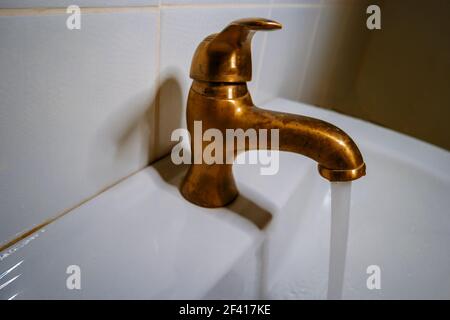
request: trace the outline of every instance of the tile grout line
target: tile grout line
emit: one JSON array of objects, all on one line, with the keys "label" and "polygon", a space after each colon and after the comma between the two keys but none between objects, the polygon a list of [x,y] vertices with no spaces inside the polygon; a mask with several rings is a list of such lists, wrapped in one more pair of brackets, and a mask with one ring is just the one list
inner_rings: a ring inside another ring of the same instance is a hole
[{"label": "tile grout line", "polygon": [[[271,3],[265,4],[200,4],[196,5],[192,4],[180,5],[163,5],[160,1],[158,5],[142,6],[125,6],[121,7],[117,6],[105,7],[80,7],[82,13],[98,14],[105,13],[124,13],[146,11],[156,11],[162,9],[182,9],[197,8],[199,9],[204,8],[208,9],[221,8],[271,8],[309,8],[322,6],[319,4],[275,4]],[[59,14],[67,14],[66,7],[32,7],[30,8],[0,8],[0,16],[33,16]]]},{"label": "tile grout line", "polygon": [[162,4],[161,7],[166,8],[182,9],[183,8],[260,8],[277,7],[281,8],[302,7],[311,7],[320,6],[320,3],[314,3],[316,4],[310,3],[273,3],[273,0],[269,1],[271,2],[265,3],[223,3],[213,4],[215,3],[203,4]]},{"label": "tile grout line", "polygon": [[[41,8],[0,8],[0,16],[37,16],[56,15],[60,15],[67,14],[67,8],[53,7],[43,7]],[[116,13],[145,12],[155,12],[160,9],[156,6],[141,6],[139,7],[80,7],[81,13],[95,14]]]}]

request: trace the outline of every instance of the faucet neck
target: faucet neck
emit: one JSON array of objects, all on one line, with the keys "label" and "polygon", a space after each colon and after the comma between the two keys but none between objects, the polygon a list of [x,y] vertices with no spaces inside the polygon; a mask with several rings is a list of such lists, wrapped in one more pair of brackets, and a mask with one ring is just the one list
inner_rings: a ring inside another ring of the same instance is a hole
[{"label": "faucet neck", "polygon": [[204,81],[194,80],[191,89],[197,93],[204,96],[222,100],[223,99],[229,100],[239,98],[248,94],[247,82],[237,82],[233,83],[217,82],[208,82]]}]

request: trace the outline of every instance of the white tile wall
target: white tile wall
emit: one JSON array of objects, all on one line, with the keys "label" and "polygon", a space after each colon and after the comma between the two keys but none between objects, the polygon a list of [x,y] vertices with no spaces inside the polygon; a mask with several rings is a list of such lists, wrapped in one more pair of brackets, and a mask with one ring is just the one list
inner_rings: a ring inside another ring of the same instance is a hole
[{"label": "white tile wall", "polygon": [[[284,25],[284,29],[268,33],[261,32],[256,34],[253,41],[253,80],[249,85],[256,104],[271,96],[281,96],[297,100],[303,96],[314,97],[321,89],[314,86],[305,86],[305,78],[312,79],[319,67],[328,60],[327,41],[332,42],[335,24],[330,22],[319,23],[322,7],[320,0],[248,0],[244,2],[229,0],[210,1],[150,0],[80,0],[73,3],[89,7],[109,6],[113,7],[82,12],[82,29],[70,31],[64,26],[67,16],[63,11],[41,11],[38,7],[65,7],[69,1],[32,0],[0,0],[0,244],[60,213],[71,208],[170,151],[170,133],[174,129],[185,125],[184,110],[190,84],[189,71],[192,56],[197,45],[205,36],[219,31],[231,21],[244,17],[271,17]],[[3,8],[23,8],[15,12]],[[334,4],[342,2],[335,0],[324,0]],[[333,18],[333,9],[326,14]]]},{"label": "white tile wall", "polygon": [[301,101],[316,104],[322,103],[328,90],[332,80],[331,76],[338,59],[339,47],[343,37],[347,21],[349,17],[349,6],[333,4],[322,7],[313,43],[311,45],[311,55],[308,63],[304,81],[301,86],[297,99]]},{"label": "white tile wall", "polygon": [[155,156],[149,151],[151,126],[146,119],[152,116],[157,77],[158,19],[157,10],[129,13],[99,14],[83,14],[81,30],[67,30],[65,23],[66,15],[0,16],[0,97],[0,242],[77,204],[123,177],[145,166],[150,156]]},{"label": "white tile wall", "polygon": [[280,8],[273,8],[271,18],[283,24],[283,29],[275,32],[271,32],[267,37],[259,82],[258,93],[259,95],[255,102],[262,101],[272,97],[279,96],[295,100],[299,98],[299,93],[308,64],[309,52],[315,31],[315,27],[320,11],[320,7],[284,7]]}]

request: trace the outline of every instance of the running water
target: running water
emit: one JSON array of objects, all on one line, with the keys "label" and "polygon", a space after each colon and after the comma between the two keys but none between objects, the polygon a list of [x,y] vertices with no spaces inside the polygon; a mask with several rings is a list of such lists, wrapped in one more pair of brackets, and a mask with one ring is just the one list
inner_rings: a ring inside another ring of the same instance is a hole
[{"label": "running water", "polygon": [[331,227],[330,244],[329,265],[328,288],[327,299],[342,299],[344,275],[345,271],[347,247],[349,224],[350,203],[351,195],[351,182],[331,182]]}]

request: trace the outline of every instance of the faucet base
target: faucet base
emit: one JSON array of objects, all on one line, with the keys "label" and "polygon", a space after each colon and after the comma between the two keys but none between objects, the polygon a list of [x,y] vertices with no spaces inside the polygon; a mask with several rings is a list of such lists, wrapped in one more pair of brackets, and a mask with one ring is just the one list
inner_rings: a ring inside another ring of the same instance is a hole
[{"label": "faucet base", "polygon": [[204,164],[192,164],[189,169],[181,185],[181,192],[185,199],[195,204],[203,207],[212,208],[222,207],[230,203],[238,196],[238,192],[232,173],[232,165],[224,164],[214,164],[210,165]]}]

